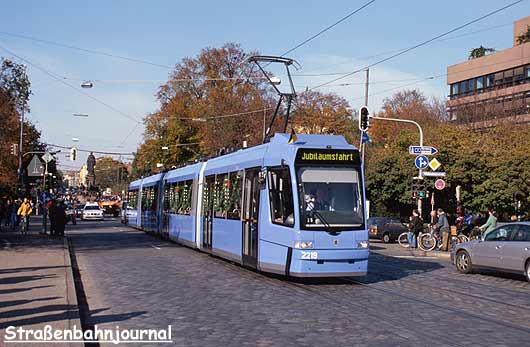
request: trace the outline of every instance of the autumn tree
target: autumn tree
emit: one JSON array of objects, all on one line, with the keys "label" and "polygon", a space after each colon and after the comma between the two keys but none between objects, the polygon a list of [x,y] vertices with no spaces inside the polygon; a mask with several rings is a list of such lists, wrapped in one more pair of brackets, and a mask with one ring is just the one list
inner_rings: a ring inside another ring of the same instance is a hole
[{"label": "autumn tree", "polygon": [[354,127],[354,123],[352,119],[352,112],[346,100],[338,95],[330,93],[326,94],[316,91],[306,91],[299,94],[296,100],[295,108],[292,114],[292,125],[296,133],[345,135],[351,140]]},{"label": "autumn tree", "polygon": [[[0,67],[0,150],[3,154],[0,157],[0,193],[12,193],[17,183],[18,157],[11,154],[11,144],[19,144],[20,126],[20,118],[21,112],[29,112],[28,101],[31,93],[30,86],[30,82],[25,72],[25,68],[21,65],[13,62],[7,59],[2,59]],[[27,119],[24,123],[24,138],[23,147],[25,152],[44,148],[39,141],[40,137],[40,133]],[[25,167],[31,158],[24,158],[23,167]]]},{"label": "autumn tree", "polygon": [[[243,61],[253,53],[245,53],[238,44],[229,43],[219,48],[204,48],[197,57],[183,59],[169,76],[169,80],[161,86],[157,94],[160,104],[160,109],[145,118],[144,142],[138,150],[134,163],[134,175],[139,176],[155,171],[157,163],[161,163],[167,168],[194,160],[202,156],[216,153],[219,148],[228,147],[241,147],[244,140],[251,146],[261,142],[262,117],[264,108],[269,118],[275,102],[269,86],[253,65]],[[168,149],[162,150],[165,145]]]},{"label": "autumn tree", "polygon": [[488,48],[481,46],[477,48],[474,48],[470,51],[468,59],[469,60],[485,56],[486,54],[495,52],[495,49],[493,48]]},{"label": "autumn tree", "polygon": [[526,31],[519,34],[516,39],[517,45],[519,45],[530,42],[530,25],[527,25],[527,27]]},{"label": "autumn tree", "polygon": [[126,183],[128,180],[128,176],[129,174],[126,166],[122,161],[115,160],[111,157],[101,157],[96,160],[95,172],[96,180],[96,185],[102,189],[109,188],[114,192],[120,192],[126,188]]}]

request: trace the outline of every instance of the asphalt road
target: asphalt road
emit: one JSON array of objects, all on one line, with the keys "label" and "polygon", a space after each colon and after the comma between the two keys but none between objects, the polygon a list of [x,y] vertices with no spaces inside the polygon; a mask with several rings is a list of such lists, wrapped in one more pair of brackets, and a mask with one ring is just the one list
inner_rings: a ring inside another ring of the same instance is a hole
[{"label": "asphalt road", "polygon": [[166,328],[171,324],[173,344],[183,346],[513,346],[522,347],[530,342],[530,285],[521,277],[488,272],[470,275],[459,275],[447,260],[392,257],[392,250],[374,245],[369,261],[369,275],[361,279],[344,279],[304,283],[287,281],[253,272],[222,260],[131,229],[114,220],[102,222],[79,222],[77,226],[69,226],[67,233],[73,244],[90,311],[90,323],[109,328]]}]

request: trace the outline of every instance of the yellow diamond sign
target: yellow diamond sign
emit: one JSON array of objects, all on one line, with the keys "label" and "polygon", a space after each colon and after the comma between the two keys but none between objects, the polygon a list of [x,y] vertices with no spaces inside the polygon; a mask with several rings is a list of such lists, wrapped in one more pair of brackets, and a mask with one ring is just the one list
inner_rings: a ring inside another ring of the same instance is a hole
[{"label": "yellow diamond sign", "polygon": [[433,158],[429,163],[429,167],[434,171],[436,171],[441,165],[441,163],[435,158]]}]

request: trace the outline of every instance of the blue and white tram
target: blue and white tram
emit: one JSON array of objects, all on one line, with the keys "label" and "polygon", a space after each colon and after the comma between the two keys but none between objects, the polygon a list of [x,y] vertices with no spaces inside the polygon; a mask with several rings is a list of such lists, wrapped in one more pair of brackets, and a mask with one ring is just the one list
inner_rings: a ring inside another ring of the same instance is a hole
[{"label": "blue and white tram", "polygon": [[367,273],[369,249],[365,212],[364,180],[358,150],[341,136],[300,134],[295,143],[288,143],[289,134],[276,134],[268,143],[132,182],[129,188],[129,198],[137,195],[136,204],[140,221],[128,220],[132,226],[149,232],[158,233],[167,238],[260,271],[296,277],[328,277],[361,276]]}]

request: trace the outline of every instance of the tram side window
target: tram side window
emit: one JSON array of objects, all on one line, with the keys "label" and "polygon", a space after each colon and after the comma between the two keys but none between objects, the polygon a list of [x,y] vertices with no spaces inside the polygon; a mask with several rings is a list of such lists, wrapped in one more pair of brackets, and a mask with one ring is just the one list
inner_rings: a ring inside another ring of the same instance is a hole
[{"label": "tram side window", "polygon": [[240,220],[241,212],[242,181],[243,171],[238,172],[233,172],[229,174],[229,178],[227,182],[226,202],[225,206],[227,219]]},{"label": "tram side window", "polygon": [[136,209],[137,208],[138,198],[138,190],[132,190],[128,192],[127,201],[127,205],[132,208]]},{"label": "tram side window", "polygon": [[187,181],[179,182],[177,187],[178,189],[178,195],[179,195],[177,211],[178,214],[186,215],[190,215],[191,211],[192,189],[193,181],[189,180]]},{"label": "tram side window", "polygon": [[290,173],[288,167],[279,167],[277,168],[269,168],[268,170],[270,206],[271,210],[271,218],[273,223],[292,227],[294,224],[294,214],[293,193]]}]

